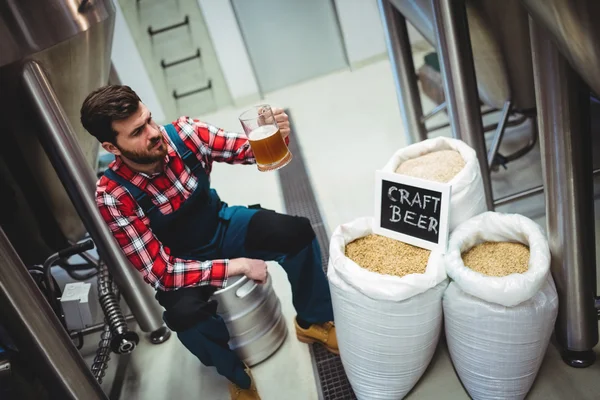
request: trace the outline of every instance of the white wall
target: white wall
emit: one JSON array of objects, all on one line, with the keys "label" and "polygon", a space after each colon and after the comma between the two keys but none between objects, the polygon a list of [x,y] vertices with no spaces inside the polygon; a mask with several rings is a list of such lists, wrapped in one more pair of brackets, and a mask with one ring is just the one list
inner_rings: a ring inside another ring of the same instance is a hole
[{"label": "white wall", "polygon": [[122,84],[130,86],[136,92],[143,102],[151,111],[155,120],[160,123],[165,121],[165,114],[151,82],[141,57],[125,20],[120,6],[118,2],[114,2],[116,9],[116,14],[114,34],[111,57],[112,61]]},{"label": "white wall", "polygon": [[241,102],[249,98],[258,97],[259,89],[239,26],[236,19],[230,0],[197,0],[212,40],[215,51],[232,97],[236,103]]},{"label": "white wall", "polygon": [[[260,91],[232,5],[230,0],[197,0],[204,17],[210,35],[223,73],[232,97],[236,104],[242,103],[254,98],[258,98]],[[356,65],[378,56],[387,57],[387,52],[382,23],[377,0],[335,0],[336,7],[346,48],[351,65]],[[409,33],[412,44],[424,40],[409,23]]]},{"label": "white wall", "polygon": [[[387,53],[382,22],[377,0],[335,0],[335,3],[348,55],[351,65],[353,65]],[[409,24],[408,26],[410,39],[413,44],[422,40],[422,36]]]},{"label": "white wall", "polygon": [[376,0],[335,0],[335,3],[347,52],[351,65],[385,53],[386,49],[383,30],[378,7]]}]

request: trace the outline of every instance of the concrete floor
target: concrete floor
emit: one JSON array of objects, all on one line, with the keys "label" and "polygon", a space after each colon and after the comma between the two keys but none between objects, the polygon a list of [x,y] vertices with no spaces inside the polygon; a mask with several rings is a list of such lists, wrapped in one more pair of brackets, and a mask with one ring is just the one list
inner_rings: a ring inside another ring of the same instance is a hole
[{"label": "concrete floor", "polygon": [[[406,143],[390,70],[387,60],[374,63],[355,71],[343,71],[267,95],[265,102],[290,109],[318,202],[329,233],[337,226],[355,218],[373,214],[374,171],[383,166],[391,155]],[[166,400],[171,399],[228,399],[227,383],[211,369],[204,367],[180,345],[175,336],[166,343],[155,347],[144,340],[130,358],[127,370],[117,379],[124,379],[120,399]],[[291,322],[294,315],[289,287],[284,272],[274,263],[270,268],[273,275],[275,291],[281,299],[290,334],[284,345],[274,356],[255,368],[254,372],[263,400],[295,399],[304,400],[319,398],[308,348],[295,339]],[[556,348],[551,344],[529,399],[600,399],[600,362],[587,369],[572,369],[563,363]],[[212,178],[213,186],[229,204],[258,204],[281,212],[285,211],[276,174],[259,172],[252,166],[216,165]],[[443,339],[428,370],[409,395],[409,399],[469,399],[454,370]],[[526,157],[510,165],[508,170],[493,174],[494,195],[498,197],[541,184],[541,170],[538,147]],[[500,208],[496,211],[523,213],[545,227],[543,194]],[[201,118],[225,129],[239,130],[237,118],[241,110],[231,108]],[[528,131],[528,125],[507,131],[504,149],[524,141]],[[115,380],[118,357],[114,355],[104,385],[108,393]],[[423,98],[425,111],[434,108],[430,100]],[[431,135],[451,135],[448,128]],[[444,122],[444,114],[436,117],[431,123]],[[595,217],[596,233],[600,232],[600,221]],[[600,202],[596,201],[596,215],[600,216]],[[497,119],[498,115],[488,115],[486,121]],[[93,359],[88,349],[87,361]]]}]

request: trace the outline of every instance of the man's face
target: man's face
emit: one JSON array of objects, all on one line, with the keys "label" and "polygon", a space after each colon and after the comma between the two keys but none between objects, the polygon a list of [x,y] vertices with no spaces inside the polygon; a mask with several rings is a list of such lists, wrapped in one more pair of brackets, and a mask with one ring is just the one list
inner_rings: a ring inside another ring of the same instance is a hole
[{"label": "man's face", "polygon": [[126,119],[113,122],[112,127],[118,133],[114,145],[111,143],[103,143],[102,146],[108,151],[116,155],[124,157],[138,164],[152,164],[163,159],[167,153],[167,144],[158,126],[152,119],[151,113],[144,104],[140,102],[137,112]]}]

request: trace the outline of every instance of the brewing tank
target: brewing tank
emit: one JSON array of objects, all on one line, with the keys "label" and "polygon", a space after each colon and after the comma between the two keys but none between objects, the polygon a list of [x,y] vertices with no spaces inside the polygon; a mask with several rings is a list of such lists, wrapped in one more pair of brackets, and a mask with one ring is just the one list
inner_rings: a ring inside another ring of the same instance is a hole
[{"label": "brewing tank", "polygon": [[112,39],[114,27],[115,9],[111,0],[0,0],[0,224],[25,263],[39,262],[52,252],[68,246],[68,241],[77,241],[83,237],[86,230],[38,138],[42,122],[28,101],[22,78],[23,67],[27,61],[35,60],[40,64],[47,76],[73,128],[78,142],[90,167],[96,167],[99,145],[95,138],[88,134],[81,125],[79,115],[80,106],[88,93],[108,82]]},{"label": "brewing tank", "polygon": [[600,77],[598,73],[600,66],[600,27],[597,20],[600,16],[600,2],[596,0],[521,0],[536,24],[544,27],[550,34],[554,43],[562,54],[569,62],[571,66],[586,82],[596,95],[600,95]]}]

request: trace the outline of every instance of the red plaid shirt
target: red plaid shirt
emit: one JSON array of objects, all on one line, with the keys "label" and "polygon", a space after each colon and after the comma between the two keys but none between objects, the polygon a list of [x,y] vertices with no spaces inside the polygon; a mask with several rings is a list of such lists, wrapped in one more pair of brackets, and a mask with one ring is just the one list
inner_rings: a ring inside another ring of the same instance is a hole
[{"label": "red plaid shirt", "polygon": [[[211,285],[224,288],[227,280],[228,259],[201,262],[193,260],[182,259],[171,255],[168,247],[163,246],[150,229],[149,220],[130,193],[119,184],[102,176],[97,185],[96,200],[101,214],[125,254],[134,267],[142,273],[145,280],[155,288],[162,290],[174,290],[178,288]],[[168,153],[165,158],[164,171],[151,175],[132,171],[119,157],[108,167],[146,192],[162,214],[168,214],[178,209],[194,191],[197,185],[197,180],[177,155],[165,131],[162,130],[169,144]],[[195,153],[209,176],[213,161],[235,164],[254,164],[255,160],[247,139],[244,135],[228,132],[197,120],[182,116],[173,124],[187,147]]]}]

